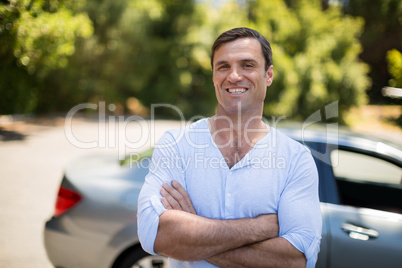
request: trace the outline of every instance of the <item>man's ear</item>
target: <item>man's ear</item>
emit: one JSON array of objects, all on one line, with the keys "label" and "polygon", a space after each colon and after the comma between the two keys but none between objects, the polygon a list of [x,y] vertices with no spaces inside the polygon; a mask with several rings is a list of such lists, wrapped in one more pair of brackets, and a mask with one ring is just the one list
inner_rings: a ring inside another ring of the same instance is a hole
[{"label": "man's ear", "polygon": [[272,84],[274,76],[273,68],[273,64],[272,66],[271,64],[266,72],[267,81],[266,79],[267,84],[267,88],[268,87]]}]

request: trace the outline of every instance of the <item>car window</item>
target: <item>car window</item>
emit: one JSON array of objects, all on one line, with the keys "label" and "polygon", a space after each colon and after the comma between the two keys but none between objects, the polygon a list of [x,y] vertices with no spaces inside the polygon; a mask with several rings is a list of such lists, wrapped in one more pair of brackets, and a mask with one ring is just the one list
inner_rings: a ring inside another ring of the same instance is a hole
[{"label": "car window", "polygon": [[333,150],[331,153],[331,162],[336,164],[333,165],[333,170],[336,177],[351,179],[355,180],[372,182],[396,184],[400,184],[402,177],[402,169],[399,167],[382,159],[364,154],[342,150]]},{"label": "car window", "polygon": [[341,204],[349,205],[359,207],[364,207],[388,211],[391,212],[402,213],[402,186],[401,182],[402,176],[402,168],[394,164],[380,158],[360,153],[338,149],[331,151],[331,159],[333,171],[336,181],[339,197]]}]

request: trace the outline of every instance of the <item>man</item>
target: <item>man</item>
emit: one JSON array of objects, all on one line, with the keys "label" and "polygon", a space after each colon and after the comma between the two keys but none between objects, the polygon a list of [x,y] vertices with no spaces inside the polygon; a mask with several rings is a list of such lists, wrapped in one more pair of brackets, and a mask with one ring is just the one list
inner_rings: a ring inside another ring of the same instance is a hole
[{"label": "man", "polygon": [[318,175],[311,154],[304,147],[263,122],[262,113],[267,88],[274,78],[270,43],[255,30],[244,28],[235,28],[220,35],[212,47],[212,63],[213,78],[218,104],[216,115],[210,118],[200,120],[183,129],[166,132],[154,150],[151,166],[139,198],[138,219],[138,232],[140,241],[144,249],[151,254],[161,254],[169,257],[172,267],[315,267],[321,236],[321,217],[318,196]]}]

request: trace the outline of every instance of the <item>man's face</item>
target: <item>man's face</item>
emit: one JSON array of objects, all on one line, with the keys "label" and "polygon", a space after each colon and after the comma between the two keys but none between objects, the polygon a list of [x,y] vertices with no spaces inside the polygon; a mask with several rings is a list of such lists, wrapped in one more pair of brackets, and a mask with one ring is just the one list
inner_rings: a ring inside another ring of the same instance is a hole
[{"label": "man's face", "polygon": [[218,113],[228,114],[238,114],[240,108],[242,114],[262,114],[263,103],[266,95],[266,88],[271,85],[273,77],[273,65],[265,72],[265,61],[262,52],[260,43],[255,38],[242,38],[224,44],[216,50],[213,62],[213,80],[218,103]]}]

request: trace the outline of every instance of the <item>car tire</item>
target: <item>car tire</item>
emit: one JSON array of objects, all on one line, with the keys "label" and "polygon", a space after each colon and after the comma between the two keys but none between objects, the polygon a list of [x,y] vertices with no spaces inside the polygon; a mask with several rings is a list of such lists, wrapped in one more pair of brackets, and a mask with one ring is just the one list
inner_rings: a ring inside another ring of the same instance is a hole
[{"label": "car tire", "polygon": [[140,247],[136,247],[126,252],[121,256],[119,258],[113,266],[113,268],[168,268],[169,266],[167,258],[162,256],[155,256],[151,255],[146,252]]}]

